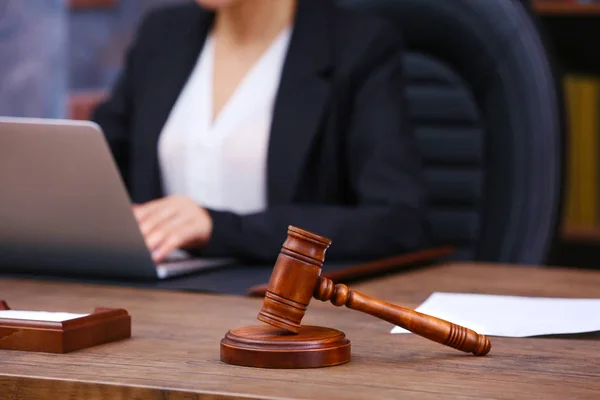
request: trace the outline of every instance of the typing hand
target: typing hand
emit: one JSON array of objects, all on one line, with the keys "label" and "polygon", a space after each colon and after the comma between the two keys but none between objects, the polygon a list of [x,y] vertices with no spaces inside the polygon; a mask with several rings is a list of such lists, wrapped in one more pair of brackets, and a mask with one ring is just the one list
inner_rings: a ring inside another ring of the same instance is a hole
[{"label": "typing hand", "polygon": [[149,249],[155,262],[159,263],[173,250],[204,246],[212,234],[212,220],[208,212],[194,202],[191,198],[175,195],[156,200],[143,204],[133,206],[133,211]]}]

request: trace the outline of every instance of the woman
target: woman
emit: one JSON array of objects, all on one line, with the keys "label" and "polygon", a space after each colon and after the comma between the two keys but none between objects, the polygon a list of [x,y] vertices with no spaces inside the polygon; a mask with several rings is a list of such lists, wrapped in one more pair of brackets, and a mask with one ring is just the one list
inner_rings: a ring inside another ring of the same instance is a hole
[{"label": "woman", "polygon": [[290,224],[333,239],[327,259],[372,259],[413,250],[426,244],[426,223],[418,149],[406,120],[402,68],[403,50],[396,31],[378,19],[339,8],[330,0],[196,0],[197,4],[173,6],[155,11],[145,19],[128,54],[124,71],[107,102],[98,108],[93,118],[103,129],[133,201],[136,218],[157,263],[175,249],[185,249],[202,256],[233,257],[250,262],[271,262],[276,258]]}]

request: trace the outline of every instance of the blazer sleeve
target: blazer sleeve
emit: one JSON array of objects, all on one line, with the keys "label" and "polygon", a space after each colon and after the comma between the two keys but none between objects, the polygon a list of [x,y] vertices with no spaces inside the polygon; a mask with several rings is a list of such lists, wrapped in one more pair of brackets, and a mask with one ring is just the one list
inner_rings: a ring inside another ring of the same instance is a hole
[{"label": "blazer sleeve", "polygon": [[288,225],[294,225],[332,239],[332,244],[327,254],[327,260],[351,260],[372,259],[404,253],[426,246],[428,242],[428,231],[419,150],[408,121],[404,84],[402,42],[394,32],[385,31],[374,40],[371,53],[366,58],[365,67],[360,76],[353,100],[352,115],[343,146],[346,150],[347,170],[358,201],[352,206],[294,204],[270,207],[264,212],[242,216],[227,212],[208,210],[212,217],[214,229],[209,244],[199,253],[209,256],[233,256],[258,262],[271,262],[275,260],[286,237]]}]

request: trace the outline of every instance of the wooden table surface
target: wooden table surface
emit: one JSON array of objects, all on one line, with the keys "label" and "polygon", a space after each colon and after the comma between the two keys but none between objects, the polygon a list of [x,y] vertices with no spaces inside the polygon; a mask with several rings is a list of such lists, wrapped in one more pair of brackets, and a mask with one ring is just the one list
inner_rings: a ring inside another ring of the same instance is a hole
[{"label": "wooden table surface", "polygon": [[[492,338],[493,347],[489,356],[477,357],[462,353],[414,335],[390,335],[391,325],[354,311],[313,300],[303,322],[333,327],[344,331],[352,342],[352,362],[341,366],[307,370],[274,370],[239,367],[222,363],[219,359],[219,341],[228,329],[259,322],[255,319],[261,304],[260,299],[44,282],[0,280],[0,296],[14,309],[79,312],[85,313],[98,306],[127,308],[133,318],[133,337],[128,340],[61,355],[7,351],[0,351],[0,399],[257,399],[397,399],[412,398],[425,399],[542,398],[547,399],[600,398],[600,338]],[[600,273],[497,265],[453,264],[432,267],[352,286],[369,295],[407,307],[416,307],[434,291],[468,292],[558,297],[600,297]]]}]

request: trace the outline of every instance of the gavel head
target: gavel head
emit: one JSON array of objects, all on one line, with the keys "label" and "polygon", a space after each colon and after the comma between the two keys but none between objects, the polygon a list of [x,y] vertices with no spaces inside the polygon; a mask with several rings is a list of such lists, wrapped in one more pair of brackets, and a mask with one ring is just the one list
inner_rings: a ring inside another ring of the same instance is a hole
[{"label": "gavel head", "polygon": [[288,233],[276,262],[269,281],[262,308],[258,316],[258,320],[293,333],[298,332],[307,307],[312,297],[319,277],[321,273],[326,251],[331,244],[331,240],[292,226],[288,226]]}]

